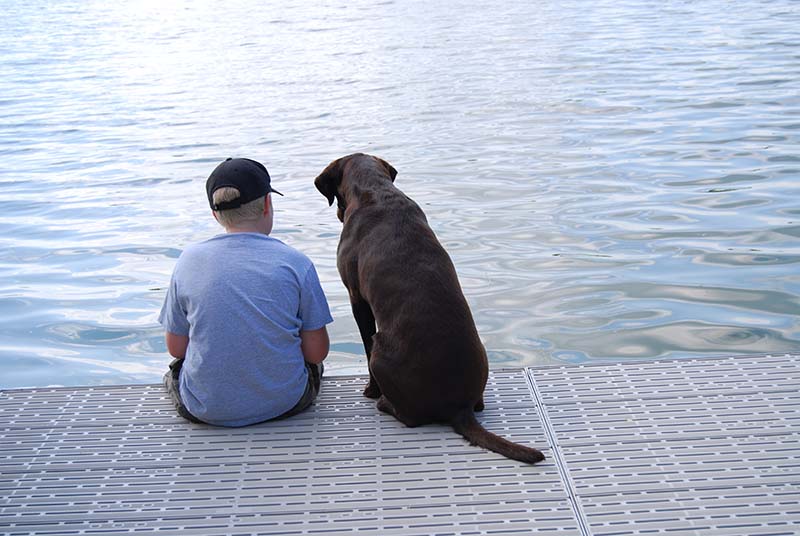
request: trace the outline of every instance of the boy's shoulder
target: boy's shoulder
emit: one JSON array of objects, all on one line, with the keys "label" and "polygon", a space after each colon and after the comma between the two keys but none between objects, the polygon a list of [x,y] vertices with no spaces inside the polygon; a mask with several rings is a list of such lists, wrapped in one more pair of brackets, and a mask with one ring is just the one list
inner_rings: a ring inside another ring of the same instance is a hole
[{"label": "boy's shoulder", "polygon": [[183,251],[180,256],[183,262],[187,262],[235,253],[244,256],[258,256],[266,254],[297,266],[311,265],[312,262],[309,257],[300,251],[278,239],[271,236],[255,233],[227,233],[217,235],[206,240],[189,245]]}]

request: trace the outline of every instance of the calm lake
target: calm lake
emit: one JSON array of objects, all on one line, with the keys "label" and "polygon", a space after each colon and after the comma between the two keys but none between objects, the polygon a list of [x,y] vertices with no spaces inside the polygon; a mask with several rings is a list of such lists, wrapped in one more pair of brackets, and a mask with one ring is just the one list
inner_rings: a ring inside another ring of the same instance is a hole
[{"label": "calm lake", "polygon": [[723,2],[565,1],[481,1],[213,2],[6,1],[0,33],[0,343],[0,387],[158,382],[168,361],[157,316],[174,263],[185,246],[222,232],[209,213],[203,187],[209,172],[227,156],[246,156],[265,162],[282,197],[276,197],[275,236],[309,255],[316,265],[334,315],[329,373],[363,372],[362,346],[334,260],[341,225],[312,179],[334,158],[358,151],[380,155],[398,169],[397,185],[418,202],[453,259],[493,367],[800,351],[800,4],[792,0]]}]

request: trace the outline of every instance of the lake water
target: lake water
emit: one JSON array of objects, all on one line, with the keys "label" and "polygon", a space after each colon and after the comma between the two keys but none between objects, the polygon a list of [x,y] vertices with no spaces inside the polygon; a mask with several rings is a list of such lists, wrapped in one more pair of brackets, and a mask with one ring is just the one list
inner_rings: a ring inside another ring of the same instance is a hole
[{"label": "lake water", "polygon": [[328,370],[338,374],[363,370],[362,348],[334,262],[340,224],[311,181],[333,158],[358,151],[381,155],[399,170],[396,184],[420,204],[455,263],[493,367],[800,351],[800,5],[793,0],[720,2],[568,1],[446,2],[349,0],[345,2],[92,2],[5,2],[0,38],[0,387],[158,382],[168,360],[157,316],[175,260],[186,245],[220,233],[207,208],[203,182],[215,165],[227,156],[247,156],[265,162],[278,190],[275,236],[308,254],[316,264],[335,318]]}]

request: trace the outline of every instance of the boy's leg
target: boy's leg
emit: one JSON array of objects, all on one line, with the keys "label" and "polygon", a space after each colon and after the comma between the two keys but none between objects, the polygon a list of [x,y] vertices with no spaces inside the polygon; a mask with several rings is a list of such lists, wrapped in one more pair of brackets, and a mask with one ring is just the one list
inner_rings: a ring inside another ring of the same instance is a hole
[{"label": "boy's leg", "polygon": [[301,398],[295,406],[285,413],[271,420],[277,420],[287,418],[300,413],[309,407],[316,398],[320,390],[324,367],[322,364],[313,364],[306,362],[305,365],[308,372],[308,379],[305,390]]},{"label": "boy's leg", "polygon": [[315,391],[314,398],[318,395],[321,388],[321,382],[324,370],[324,366],[322,363],[316,364],[305,363],[307,369],[309,373],[309,379],[313,386]]},{"label": "boy's leg", "polygon": [[169,395],[179,415],[193,423],[203,424],[203,422],[192,415],[185,406],[180,396],[179,387],[179,376],[183,363],[183,359],[175,359],[169,364],[169,369],[164,376],[163,381]]}]

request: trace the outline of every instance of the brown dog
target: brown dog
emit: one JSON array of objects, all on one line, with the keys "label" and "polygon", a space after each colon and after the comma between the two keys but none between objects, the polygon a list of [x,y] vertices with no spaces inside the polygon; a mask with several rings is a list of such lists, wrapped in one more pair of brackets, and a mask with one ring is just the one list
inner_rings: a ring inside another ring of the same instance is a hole
[{"label": "brown dog", "polygon": [[488,374],[487,358],[449,256],[436,238],[419,206],[393,185],[397,171],[387,162],[369,155],[354,154],[334,161],[315,179],[315,186],[331,203],[338,201],[338,217],[344,224],[337,252],[337,266],[350,297],[352,308],[366,351],[370,378],[364,392],[365,396],[378,399],[378,409],[392,415],[410,427],[436,422],[447,423],[472,443],[525,463],[535,463],[545,458],[540,451],[513,443],[487,431],[477,421],[473,412],[483,410],[483,394]]}]

